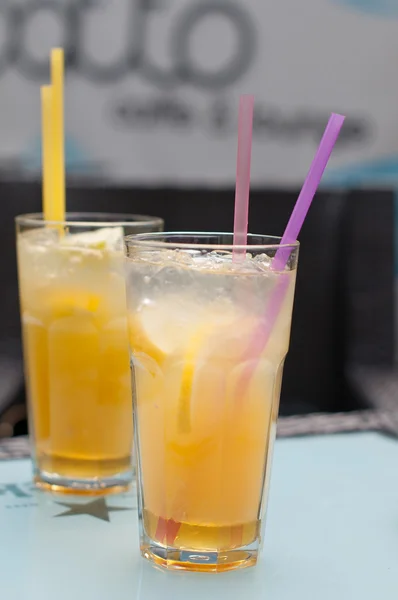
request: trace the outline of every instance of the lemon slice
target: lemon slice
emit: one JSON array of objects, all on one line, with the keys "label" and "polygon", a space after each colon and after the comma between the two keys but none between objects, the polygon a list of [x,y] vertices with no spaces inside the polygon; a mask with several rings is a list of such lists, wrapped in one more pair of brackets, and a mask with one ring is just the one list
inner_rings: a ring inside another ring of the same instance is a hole
[{"label": "lemon slice", "polygon": [[143,353],[155,361],[160,365],[168,355],[172,353],[175,346],[173,338],[173,328],[163,319],[167,319],[167,314],[163,315],[163,312],[145,310],[141,313],[129,316],[129,339],[130,345],[133,355]]},{"label": "lemon slice", "polygon": [[240,338],[247,335],[245,322],[241,322],[240,317],[235,308],[230,302],[219,300],[211,306],[203,307],[195,299],[181,298],[174,294],[156,302],[143,304],[139,310],[129,315],[129,339],[133,357],[144,354],[166,370],[168,358],[175,367],[176,361],[180,361],[180,384],[177,402],[177,427],[179,432],[186,434],[192,431],[191,417],[193,388],[196,369],[200,355],[206,350],[209,360],[234,361],[236,356],[241,354],[245,347]]},{"label": "lemon slice", "polygon": [[210,326],[207,324],[199,327],[191,339],[184,360],[184,366],[182,372],[181,385],[177,411],[178,429],[180,433],[190,433],[192,429],[191,418],[191,402],[194,378],[195,374],[195,369],[200,351],[209,333]]},{"label": "lemon slice", "polygon": [[133,354],[132,359],[132,365],[135,389],[141,405],[155,401],[159,395],[159,391],[163,382],[163,374],[156,361],[144,354],[138,352]]},{"label": "lemon slice", "polygon": [[60,246],[77,249],[86,248],[96,250],[115,250],[120,248],[122,243],[124,233],[122,227],[109,227],[107,228],[101,228],[97,230],[88,232],[77,233],[66,235],[60,239]]},{"label": "lemon slice", "polygon": [[47,296],[46,302],[48,306],[53,318],[57,318],[69,316],[80,313],[95,313],[98,309],[101,301],[99,296],[84,290],[74,289],[68,290],[57,290]]},{"label": "lemon slice", "polygon": [[241,357],[251,338],[254,321],[250,319],[241,319],[236,311],[230,305],[220,302],[207,316],[205,323],[201,323],[190,339],[184,359],[184,364],[182,372],[181,385],[177,411],[178,429],[180,433],[190,433],[192,429],[191,418],[191,403],[196,366],[201,352],[206,345],[207,360],[212,361],[216,360],[220,366],[227,363],[231,366]]},{"label": "lemon slice", "polygon": [[143,354],[147,356],[159,365],[162,363],[167,354],[162,349],[152,342],[141,322],[140,318],[135,315],[129,315],[128,319],[129,341],[130,348],[133,356],[137,356]]},{"label": "lemon slice", "polygon": [[[187,434],[191,429],[191,397],[197,357],[209,328],[208,322],[203,326],[203,309],[193,302],[181,302],[178,296],[170,296],[167,300],[163,299],[160,303],[148,304],[142,306],[139,311],[129,315],[129,339],[133,360],[144,355],[151,359],[161,366],[169,356],[183,354],[183,363],[181,375],[181,385],[178,399],[177,410],[178,430]],[[198,326],[198,321],[202,323]]]},{"label": "lemon slice", "polygon": [[197,326],[200,308],[180,302],[178,296],[173,296],[158,303],[143,305],[140,310],[129,315],[129,336],[130,346],[133,352],[143,352],[161,364],[166,357],[176,352],[183,352],[188,345]]}]

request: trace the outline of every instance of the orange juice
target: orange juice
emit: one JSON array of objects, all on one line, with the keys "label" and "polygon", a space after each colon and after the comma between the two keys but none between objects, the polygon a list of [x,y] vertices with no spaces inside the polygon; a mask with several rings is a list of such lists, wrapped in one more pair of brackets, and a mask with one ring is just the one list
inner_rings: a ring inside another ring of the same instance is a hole
[{"label": "orange juice", "polygon": [[[160,564],[175,562],[178,568],[190,568],[183,564],[187,555],[194,556],[195,568],[213,570],[212,561],[217,560],[218,568],[228,568],[248,553],[245,549],[257,544],[260,537],[265,481],[269,476],[269,466],[278,409],[284,359],[288,349],[296,269],[281,274],[270,272],[268,256],[256,261],[250,258],[241,265],[235,265],[226,257],[183,257],[176,251],[141,251],[140,247],[128,262],[129,333],[134,371],[135,412],[142,512],[142,552]],[[266,314],[267,300],[282,276],[288,279],[287,292],[266,347],[254,356],[250,349]]]},{"label": "orange juice", "polygon": [[87,233],[60,236],[57,229],[36,229],[18,234],[18,249],[20,294],[27,390],[29,402],[31,435],[34,439],[35,472],[38,483],[84,490],[107,488],[114,482],[127,482],[131,479],[132,423],[132,404],[122,247],[123,229],[114,227]]}]

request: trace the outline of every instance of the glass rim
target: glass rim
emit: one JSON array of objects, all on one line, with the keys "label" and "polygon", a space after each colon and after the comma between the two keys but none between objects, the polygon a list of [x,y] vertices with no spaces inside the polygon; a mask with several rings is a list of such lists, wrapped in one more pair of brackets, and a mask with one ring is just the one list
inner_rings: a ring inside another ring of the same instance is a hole
[{"label": "glass rim", "polygon": [[147,215],[129,213],[91,212],[82,211],[82,212],[75,211],[73,212],[67,212],[65,220],[60,221],[52,220],[46,220],[42,212],[22,214],[15,217],[15,222],[19,225],[37,226],[42,224],[45,225],[83,227],[116,227],[121,226],[132,227],[141,225],[148,226],[164,226],[164,220],[160,217],[154,217]]},{"label": "glass rim", "polygon": [[257,238],[261,239],[265,238],[276,241],[274,243],[266,244],[247,244],[243,245],[225,244],[197,243],[165,241],[156,241],[161,237],[165,238],[189,236],[194,237],[229,236],[233,238],[233,232],[192,232],[186,231],[176,232],[156,232],[125,236],[125,244],[128,246],[135,246],[139,248],[178,249],[204,249],[232,251],[236,249],[251,251],[268,250],[289,249],[293,250],[298,249],[300,245],[300,241],[281,245],[282,237],[260,234],[252,234],[248,233],[248,238]]}]

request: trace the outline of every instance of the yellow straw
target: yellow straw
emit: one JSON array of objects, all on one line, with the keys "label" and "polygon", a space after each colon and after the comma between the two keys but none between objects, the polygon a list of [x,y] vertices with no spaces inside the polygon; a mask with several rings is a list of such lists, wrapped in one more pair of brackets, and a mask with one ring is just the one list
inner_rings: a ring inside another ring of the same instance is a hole
[{"label": "yellow straw", "polygon": [[64,138],[64,54],[63,49],[52,49],[51,56],[52,104],[52,186],[53,194],[51,199],[52,207],[52,213],[55,221],[65,221],[65,161]]},{"label": "yellow straw", "polygon": [[52,199],[53,195],[52,190],[52,160],[53,156],[52,147],[52,90],[51,86],[42,86],[41,91],[42,128],[42,177],[43,199],[43,213],[46,221],[50,221],[54,220]]}]

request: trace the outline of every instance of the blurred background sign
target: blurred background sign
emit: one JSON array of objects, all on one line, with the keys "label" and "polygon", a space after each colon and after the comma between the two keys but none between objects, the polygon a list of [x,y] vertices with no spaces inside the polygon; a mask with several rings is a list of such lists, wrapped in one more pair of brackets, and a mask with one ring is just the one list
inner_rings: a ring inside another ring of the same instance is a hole
[{"label": "blurred background sign", "polygon": [[50,46],[64,45],[67,57],[67,160],[70,174],[135,183],[180,182],[197,185],[224,185],[234,181],[237,104],[239,93],[250,92],[256,95],[255,134],[253,181],[255,185],[295,185],[302,181],[331,109],[349,115],[333,163],[335,170],[382,157],[398,156],[398,137],[395,133],[398,111],[398,87],[394,54],[398,49],[398,18],[373,15],[379,4],[383,16],[393,2],[373,2],[372,15],[365,12],[370,2],[361,0],[319,0],[264,2],[253,0],[19,0],[2,0],[0,8],[0,124],[1,128],[0,167],[4,173],[30,176],[39,171],[40,155],[39,86],[48,80],[48,58]]}]

